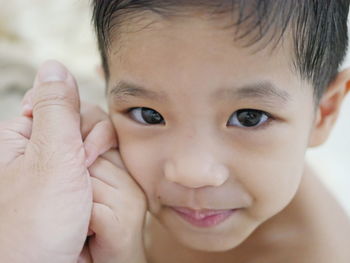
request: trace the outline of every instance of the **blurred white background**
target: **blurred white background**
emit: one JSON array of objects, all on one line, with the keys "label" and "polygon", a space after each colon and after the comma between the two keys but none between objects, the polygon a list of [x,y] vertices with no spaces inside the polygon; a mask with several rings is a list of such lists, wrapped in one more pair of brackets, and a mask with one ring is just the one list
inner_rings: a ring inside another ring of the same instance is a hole
[{"label": "blurred white background", "polygon": [[[0,121],[16,116],[20,113],[20,100],[26,90],[30,88],[37,68],[43,61],[49,58],[57,59],[67,65],[76,77],[80,87],[81,97],[85,100],[104,106],[104,83],[97,73],[99,62],[98,54],[90,21],[91,17],[88,0],[62,0],[58,1],[38,0],[0,0]],[[309,150],[307,157],[319,174],[321,178],[350,215],[350,94],[347,98],[334,131],[326,144],[316,149]],[[349,55],[343,67],[350,66],[350,57]]]}]

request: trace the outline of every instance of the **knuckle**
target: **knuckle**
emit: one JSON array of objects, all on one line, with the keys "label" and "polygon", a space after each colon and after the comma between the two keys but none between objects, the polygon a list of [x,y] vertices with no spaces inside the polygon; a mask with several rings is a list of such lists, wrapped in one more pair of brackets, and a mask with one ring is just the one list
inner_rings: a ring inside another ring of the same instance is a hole
[{"label": "knuckle", "polygon": [[88,153],[93,153],[98,152],[99,148],[100,148],[98,144],[96,144],[98,143],[92,140],[85,140],[84,144],[85,148]]},{"label": "knuckle", "polygon": [[81,103],[81,109],[80,113],[81,119],[81,130],[84,135],[84,137],[87,137],[88,133],[100,125],[99,123],[105,120],[106,119],[108,119],[108,115],[100,109],[100,107],[96,105],[92,105],[87,106],[86,102]]},{"label": "knuckle", "polygon": [[109,120],[103,120],[97,123],[96,123],[93,129],[95,134],[95,136],[101,137],[103,141],[110,141],[111,137],[113,137],[115,133],[112,125]]},{"label": "knuckle", "polygon": [[52,182],[59,187],[64,186],[66,190],[79,191],[83,189],[85,190],[90,187],[90,181],[87,175],[87,170],[83,162],[73,153],[62,155],[62,153],[57,150],[48,151],[47,149],[43,149],[40,145],[32,145],[30,154],[25,155],[24,164],[28,171],[38,180],[43,183]]},{"label": "knuckle", "polygon": [[11,120],[0,122],[0,131],[11,129],[9,128],[12,127],[16,121],[16,119],[12,120]]},{"label": "knuckle", "polygon": [[85,160],[85,152],[83,147],[72,145],[63,149],[57,145],[53,144],[45,136],[41,136],[34,142],[29,143],[27,151],[30,156],[35,159],[38,164],[42,166],[46,169],[57,169],[61,171],[63,169],[67,169],[67,167],[81,167]]},{"label": "knuckle", "polygon": [[31,127],[32,123],[32,119],[28,117],[22,116],[23,117],[18,117],[12,121],[12,127],[17,128],[19,131],[21,128],[30,127]]},{"label": "knuckle", "polygon": [[47,94],[47,95],[37,98],[35,102],[34,101],[33,109],[40,109],[45,108],[49,106],[64,106],[69,102],[70,98],[64,95],[58,94]]},{"label": "knuckle", "polygon": [[101,154],[105,153],[107,151],[111,148],[116,144],[116,137],[115,132],[112,125],[109,121],[100,121],[90,130],[86,131],[86,128],[82,127],[82,132],[84,135],[84,139],[86,139],[84,142],[86,146],[89,151],[95,151]]},{"label": "knuckle", "polygon": [[76,99],[77,99],[73,92],[72,92],[70,88],[68,88],[66,84],[62,82],[52,82],[54,83],[49,83],[41,85],[39,89],[37,90],[35,95],[34,98],[33,107],[37,109],[40,108],[53,105],[63,105],[75,103]]},{"label": "knuckle", "polygon": [[107,160],[114,165],[119,169],[124,170],[126,170],[125,166],[118,151],[114,150],[110,150],[101,155],[101,157]]},{"label": "knuckle", "polygon": [[112,130],[114,134],[114,132],[113,125],[111,121],[109,120],[111,119],[106,119],[102,121],[99,124],[100,127],[101,125],[101,129],[106,130],[108,132],[112,132]]},{"label": "knuckle", "polygon": [[18,117],[12,120],[1,122],[0,123],[0,135],[16,134],[20,134],[24,133],[22,131],[27,129],[28,127],[30,128],[32,124],[32,120],[30,118],[22,116],[23,117]]},{"label": "knuckle", "polygon": [[6,130],[9,124],[9,121],[4,121],[6,122],[0,122],[0,132],[3,132],[1,131]]},{"label": "knuckle", "polygon": [[113,124],[110,119],[106,119],[97,124],[99,129],[100,129],[103,134],[105,134],[105,140],[109,141],[113,141],[113,143],[115,142],[116,138],[116,131],[113,125]]},{"label": "knuckle", "polygon": [[113,223],[114,222],[119,223],[120,221],[120,220],[114,212],[112,208],[105,204],[98,203],[94,203],[93,206],[92,212],[92,216],[96,221],[96,219],[100,219],[95,222],[100,221],[101,221],[101,219],[105,222],[106,218],[111,219]]},{"label": "knuckle", "polygon": [[103,169],[106,167],[110,166],[110,163],[106,160],[100,157],[98,158],[97,158],[95,162],[90,166],[89,171],[90,171],[92,175],[97,175],[101,172],[99,171]]}]

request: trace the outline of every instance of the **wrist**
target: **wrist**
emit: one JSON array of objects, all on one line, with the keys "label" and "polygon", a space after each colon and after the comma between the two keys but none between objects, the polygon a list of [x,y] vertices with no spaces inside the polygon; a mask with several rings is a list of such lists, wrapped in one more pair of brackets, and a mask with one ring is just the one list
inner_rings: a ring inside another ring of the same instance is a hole
[{"label": "wrist", "polygon": [[135,242],[127,248],[125,249],[120,253],[119,260],[115,262],[122,263],[147,263],[147,259],[143,242]]},{"label": "wrist", "polygon": [[147,259],[145,254],[143,251],[135,250],[134,251],[128,252],[119,253],[118,255],[104,255],[102,256],[98,259],[93,259],[93,263],[147,263]]},{"label": "wrist", "polygon": [[147,259],[145,254],[142,252],[137,251],[133,251],[130,255],[124,256],[117,261],[119,263],[147,263]]},{"label": "wrist", "polygon": [[104,246],[100,244],[98,249],[94,251],[95,245],[92,249],[91,253],[92,259],[94,263],[147,263],[147,259],[144,247],[143,242],[132,240],[126,242],[122,245],[120,244],[116,247],[111,249]]},{"label": "wrist", "polygon": [[143,233],[144,233],[143,224],[141,230],[140,228],[137,232],[135,228],[134,231],[129,237],[129,238],[124,239],[125,242],[122,249],[120,251],[120,255],[119,259],[121,259],[115,262],[122,263],[147,263],[146,251],[145,246],[145,242]]}]

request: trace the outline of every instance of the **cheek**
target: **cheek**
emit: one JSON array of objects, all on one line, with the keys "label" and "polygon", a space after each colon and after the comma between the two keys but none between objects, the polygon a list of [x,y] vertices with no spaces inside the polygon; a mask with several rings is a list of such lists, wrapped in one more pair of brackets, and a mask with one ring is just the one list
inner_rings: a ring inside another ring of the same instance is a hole
[{"label": "cheek", "polygon": [[156,193],[156,189],[161,179],[161,173],[159,156],[159,152],[155,151],[156,147],[150,145],[144,141],[140,141],[130,140],[126,137],[120,137],[120,143],[119,147],[121,156],[130,174],[137,182],[145,193],[149,201],[157,198]]},{"label": "cheek", "polygon": [[255,200],[252,210],[257,218],[265,218],[274,215],[283,209],[293,198],[299,186],[304,167],[303,159],[298,157],[296,158],[284,158],[275,156],[277,157],[273,160],[269,159],[257,161],[256,166],[258,170],[248,165],[242,174],[251,175],[244,179],[244,185],[246,185],[248,190],[253,196]]},{"label": "cheek", "polygon": [[297,127],[286,126],[273,136],[267,137],[255,144],[255,147],[246,146],[239,151],[242,153],[240,161],[241,165],[240,175],[240,179],[255,200],[255,204],[251,211],[255,218],[266,219],[282,210],[294,197],[300,183],[304,167],[304,158],[308,139],[307,126],[295,128]]}]

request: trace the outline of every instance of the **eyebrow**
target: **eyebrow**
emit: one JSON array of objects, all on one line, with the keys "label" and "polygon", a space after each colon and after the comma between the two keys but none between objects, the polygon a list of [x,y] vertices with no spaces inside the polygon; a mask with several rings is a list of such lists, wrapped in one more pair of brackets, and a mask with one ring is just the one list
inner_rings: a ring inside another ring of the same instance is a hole
[{"label": "eyebrow", "polygon": [[130,96],[135,97],[140,97],[148,99],[161,101],[162,100],[166,100],[167,98],[166,94],[165,94],[161,92],[157,92],[146,89],[136,84],[124,81],[120,81],[110,89],[109,94],[115,97],[116,99],[125,100]]},{"label": "eyebrow", "polygon": [[[215,92],[213,98],[217,99],[228,100],[233,99],[238,100],[247,99],[255,99],[262,103],[268,104],[275,103],[286,104],[291,98],[290,94],[286,91],[278,88],[272,83],[268,81],[263,81],[261,82],[255,83],[242,86],[238,88],[222,88]],[[139,97],[159,101],[165,101],[169,98],[165,93],[152,91],[141,86],[130,82],[120,81],[110,89],[109,94],[117,99],[122,100],[127,100],[127,97]]]},{"label": "eyebrow", "polygon": [[262,81],[257,83],[245,85],[240,87],[236,89],[228,88],[221,89],[216,92],[215,97],[218,99],[234,99],[238,100],[247,99],[256,99],[263,103],[267,104],[276,103],[285,104],[291,100],[291,95],[286,91],[276,87],[272,82],[268,81]]}]

